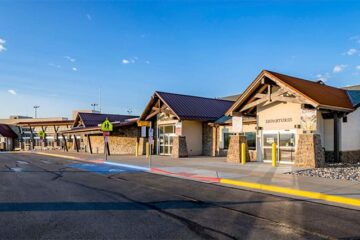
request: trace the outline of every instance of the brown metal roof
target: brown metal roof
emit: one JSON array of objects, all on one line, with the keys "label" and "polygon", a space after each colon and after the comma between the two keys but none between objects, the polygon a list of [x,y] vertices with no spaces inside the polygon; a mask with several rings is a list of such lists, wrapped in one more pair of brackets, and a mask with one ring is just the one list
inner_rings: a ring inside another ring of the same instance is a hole
[{"label": "brown metal roof", "polygon": [[[93,126],[89,127],[76,127],[69,130],[65,130],[60,132],[60,134],[80,133],[101,133],[101,127],[99,126]],[[118,122],[113,124],[113,127],[116,128],[128,126],[132,125],[137,124],[137,119],[132,120],[124,122]]]},{"label": "brown metal roof", "polygon": [[88,113],[80,112],[78,113],[86,128],[87,127],[96,126],[99,124],[100,124],[107,119],[111,122],[123,122],[129,119],[137,118],[139,116],[126,115],[112,114],[92,113]]},{"label": "brown metal roof", "polygon": [[257,77],[240,96],[238,100],[232,105],[226,113],[226,115],[231,115],[235,111],[239,111],[239,108],[251,97],[253,93],[261,84],[262,79],[266,78],[276,83],[277,84],[287,88],[303,97],[315,107],[325,109],[340,111],[353,111],[354,107],[346,91],[342,89],[326,85],[320,82],[316,82],[290,76],[283,74],[270,71],[264,69]]},{"label": "brown metal roof", "polygon": [[171,93],[163,92],[156,91],[150,101],[140,119],[145,119],[150,112],[153,102],[154,104],[157,97],[172,110],[177,117],[181,120],[211,121],[214,121],[223,116],[226,111],[233,103],[233,101],[211,98],[202,97],[187,95]]},{"label": "brown metal roof", "polygon": [[328,106],[331,107],[335,107],[347,109],[353,109],[353,106],[345,90],[323,84],[323,83],[306,80],[299,78],[286,75],[270,71],[265,71],[279,79],[281,81],[292,87],[324,107]]},{"label": "brown metal roof", "polygon": [[4,137],[12,138],[16,138],[18,137],[16,133],[12,130],[10,126],[6,124],[0,124],[0,135]]}]

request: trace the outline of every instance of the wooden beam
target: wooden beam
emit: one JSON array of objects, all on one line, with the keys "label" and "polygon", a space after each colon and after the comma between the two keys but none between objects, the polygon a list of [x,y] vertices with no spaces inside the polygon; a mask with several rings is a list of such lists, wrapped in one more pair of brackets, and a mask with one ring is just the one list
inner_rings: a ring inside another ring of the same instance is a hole
[{"label": "wooden beam", "polygon": [[159,109],[155,111],[154,111],[147,116],[146,119],[147,120],[148,120],[155,116],[159,113],[160,113],[160,109]]},{"label": "wooden beam", "polygon": [[263,98],[259,99],[245,105],[240,111],[241,112],[250,108],[252,108],[262,103],[264,103],[275,97],[276,97],[284,93],[285,91],[282,89],[280,89],[278,90],[269,97],[267,96]]},{"label": "wooden beam", "polygon": [[258,93],[256,94],[255,94],[254,98],[263,98],[267,97],[267,95],[262,93]]},{"label": "wooden beam", "polygon": [[66,151],[67,153],[68,151],[67,142],[64,134],[62,134],[63,139],[64,143],[64,148]]},{"label": "wooden beam", "polygon": [[74,141],[73,139],[76,149],[76,151],[79,152],[79,148],[77,140],[76,135],[73,135],[74,139]]}]

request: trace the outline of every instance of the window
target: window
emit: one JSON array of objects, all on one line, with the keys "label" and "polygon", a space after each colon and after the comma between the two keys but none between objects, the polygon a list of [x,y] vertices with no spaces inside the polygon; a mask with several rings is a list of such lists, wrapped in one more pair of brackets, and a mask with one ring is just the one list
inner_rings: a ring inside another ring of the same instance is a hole
[{"label": "window", "polygon": [[224,139],[223,137],[224,141],[224,149],[228,149],[231,135],[235,134],[234,133],[230,133],[226,132],[225,134],[224,132]]},{"label": "window", "polygon": [[[245,135],[247,138],[247,142],[249,150],[256,150],[256,132],[246,132]],[[235,134],[233,133],[224,133],[224,149],[229,149],[230,137]]]},{"label": "window", "polygon": [[256,132],[246,132],[245,135],[247,138],[248,149],[251,150],[256,150]]}]

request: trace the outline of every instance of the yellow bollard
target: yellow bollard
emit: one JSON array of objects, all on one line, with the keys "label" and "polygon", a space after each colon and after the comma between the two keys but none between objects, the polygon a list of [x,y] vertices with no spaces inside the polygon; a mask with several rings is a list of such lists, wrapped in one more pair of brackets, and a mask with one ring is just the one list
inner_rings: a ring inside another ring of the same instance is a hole
[{"label": "yellow bollard", "polygon": [[242,165],[245,165],[246,161],[246,147],[245,143],[242,143],[241,146],[241,161]]},{"label": "yellow bollard", "polygon": [[276,156],[276,143],[274,143],[276,142],[272,143],[272,166],[275,167],[276,167],[276,163],[277,165],[276,161],[277,157]]},{"label": "yellow bollard", "polygon": [[138,157],[139,144],[140,143],[136,142],[136,149],[135,156]]},{"label": "yellow bollard", "polygon": [[150,151],[149,147],[149,143],[147,141],[146,146],[146,158],[150,157],[149,156],[149,151],[150,153],[149,149]]}]

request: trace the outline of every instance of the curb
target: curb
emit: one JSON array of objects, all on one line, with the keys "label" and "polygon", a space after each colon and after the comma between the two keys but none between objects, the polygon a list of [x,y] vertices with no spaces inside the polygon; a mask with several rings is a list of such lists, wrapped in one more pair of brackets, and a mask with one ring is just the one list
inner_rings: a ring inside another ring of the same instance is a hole
[{"label": "curb", "polygon": [[358,207],[360,207],[360,199],[357,199],[325,194],[317,192],[307,191],[290,188],[282,187],[271,185],[255,183],[249,182],[239,181],[228,179],[220,179],[220,183],[228,185],[231,185],[239,187],[244,187],[268,192],[285,194],[287,195],[305,198],[308,200],[322,200],[326,202],[338,203]]}]

